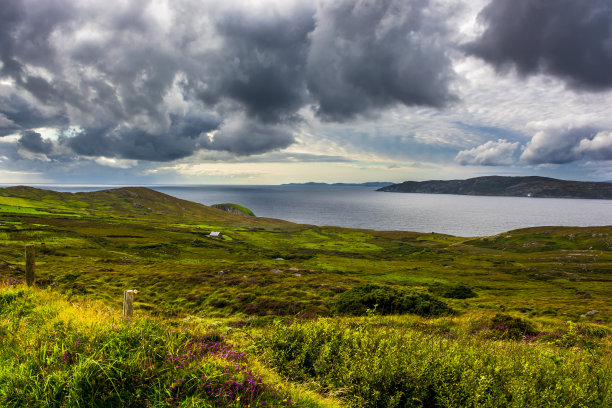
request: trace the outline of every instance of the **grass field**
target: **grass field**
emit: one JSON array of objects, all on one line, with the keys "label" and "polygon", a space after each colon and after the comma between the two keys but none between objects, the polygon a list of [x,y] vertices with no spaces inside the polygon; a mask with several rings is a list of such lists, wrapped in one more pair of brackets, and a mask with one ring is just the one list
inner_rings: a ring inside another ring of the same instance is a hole
[{"label": "grass field", "polygon": [[[23,187],[0,189],[0,324],[1,346],[0,405],[13,406],[264,406],[420,406],[440,407],[531,406],[610,406],[612,374],[612,227],[540,227],[511,231],[491,237],[465,238],[436,234],[361,230],[300,225],[278,220],[242,216],[178,199],[143,188],[128,188],[90,193],[60,193]],[[224,372],[226,365],[238,382],[260,376],[266,385],[256,398],[215,402],[200,380]],[[178,356],[195,337],[207,339],[203,348],[227,347],[245,355],[241,361],[222,361],[202,351],[185,374],[160,358],[161,354]],[[130,327],[120,321],[122,294],[125,289],[137,289],[135,312],[140,320]],[[24,288],[24,244],[36,245],[36,289]],[[152,360],[156,386],[131,386],[124,381],[146,376],[142,360]],[[190,387],[175,384],[175,375],[190,378]],[[76,339],[89,339],[85,348],[71,349]],[[207,237],[211,230],[224,232],[224,240]],[[67,365],[62,362],[66,351],[75,358]],[[358,311],[364,316],[348,317],[346,310]],[[18,388],[24,392],[13,398],[10,391]]]}]

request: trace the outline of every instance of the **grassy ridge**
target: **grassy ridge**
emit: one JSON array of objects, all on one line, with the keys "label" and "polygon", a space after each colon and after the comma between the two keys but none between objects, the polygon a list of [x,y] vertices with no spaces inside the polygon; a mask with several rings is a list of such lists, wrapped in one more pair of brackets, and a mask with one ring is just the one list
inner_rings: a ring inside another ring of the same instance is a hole
[{"label": "grassy ridge", "polygon": [[[134,389],[153,406],[216,406],[193,387],[177,387],[186,391],[176,394],[161,386],[175,368],[138,348],[141,343],[153,353],[178,356],[186,344],[222,330],[225,337],[212,342],[224,347],[234,344],[252,353],[244,368],[273,375],[257,362],[260,358],[289,378],[321,393],[341,397],[343,406],[521,406],[603,406],[610,391],[610,353],[612,349],[612,227],[543,227],[518,230],[490,237],[466,238],[437,234],[361,230],[291,224],[285,221],[236,215],[138,187],[74,194],[19,187],[0,190],[0,246],[0,275],[8,300],[0,313],[3,367],[0,397],[14,406],[48,404],[56,396],[82,398],[93,391],[91,377],[106,390],[94,400],[139,406],[129,400],[132,391],[115,389],[117,383],[141,377],[145,371],[135,362],[153,358],[156,387]],[[124,289],[138,289],[134,313],[148,318],[116,332],[110,322],[119,314]],[[24,275],[23,246],[29,242],[37,247],[37,291],[19,288]],[[84,362],[111,346],[104,368],[62,365],[64,351],[81,353]],[[20,393],[22,400],[9,400],[9,390],[37,387],[44,373],[54,373],[48,387]],[[210,354],[190,363],[190,384],[199,383]],[[78,323],[76,308],[58,304],[93,304],[87,322]],[[275,394],[266,387],[265,397],[278,404],[293,392]],[[88,349],[74,349],[76,338],[87,339]],[[208,239],[211,230],[224,232],[224,240]],[[234,377],[244,381],[246,370],[231,369]],[[313,397],[304,406],[328,406]],[[367,317],[337,317],[357,311]],[[378,316],[382,313],[410,313],[402,316]],[[495,405],[485,394],[506,402]],[[84,378],[75,389],[71,378]],[[78,404],[88,406],[87,399],[74,399]],[[205,328],[192,322],[210,322]],[[42,323],[41,336],[34,330]],[[30,352],[46,348],[42,355]]]}]

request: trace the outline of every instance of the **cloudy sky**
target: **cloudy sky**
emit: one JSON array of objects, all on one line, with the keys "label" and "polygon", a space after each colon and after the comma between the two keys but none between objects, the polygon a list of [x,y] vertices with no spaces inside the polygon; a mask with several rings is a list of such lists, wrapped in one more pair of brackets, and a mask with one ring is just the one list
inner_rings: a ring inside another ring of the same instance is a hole
[{"label": "cloudy sky", "polygon": [[312,181],[337,182],[391,181],[464,178],[482,175],[539,175],[582,180],[612,180],[612,0],[250,0],[1,0],[0,5],[0,183],[143,184],[189,183],[202,184],[271,184]]}]

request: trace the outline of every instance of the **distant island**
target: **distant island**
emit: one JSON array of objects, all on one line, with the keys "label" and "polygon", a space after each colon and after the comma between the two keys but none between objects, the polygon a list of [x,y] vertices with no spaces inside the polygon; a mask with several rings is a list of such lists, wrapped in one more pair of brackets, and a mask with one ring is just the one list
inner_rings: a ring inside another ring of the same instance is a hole
[{"label": "distant island", "polygon": [[520,177],[496,176],[486,176],[460,180],[433,180],[420,182],[412,181],[406,181],[402,183],[389,185],[378,189],[377,191],[390,192],[438,194],[475,195],[488,196],[511,196],[526,197],[559,198],[606,199],[612,199],[612,183],[604,182],[587,182],[562,180],[551,178],[534,176]]},{"label": "distant island", "polygon": [[337,187],[355,186],[368,187],[375,188],[388,186],[394,183],[390,182],[375,182],[353,183],[337,183],[329,184],[331,183],[313,182],[308,182],[304,183],[291,183],[281,184],[284,186],[339,186]]}]

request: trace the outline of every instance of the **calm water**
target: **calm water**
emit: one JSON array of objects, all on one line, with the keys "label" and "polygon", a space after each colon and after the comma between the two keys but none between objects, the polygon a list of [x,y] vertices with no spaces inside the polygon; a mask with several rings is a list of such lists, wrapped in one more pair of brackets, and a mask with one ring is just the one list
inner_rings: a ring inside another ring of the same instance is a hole
[{"label": "calm water", "polygon": [[[402,230],[443,233],[460,236],[480,236],[491,235],[522,227],[559,225],[578,226],[612,225],[612,200],[550,199],[539,198],[442,195],[376,192],[370,188],[360,187],[306,186],[154,186],[153,189],[173,196],[207,205],[229,202],[245,205],[259,216],[284,219],[298,223],[384,230]],[[89,191],[101,188],[54,186],[49,188],[59,191]]]}]

